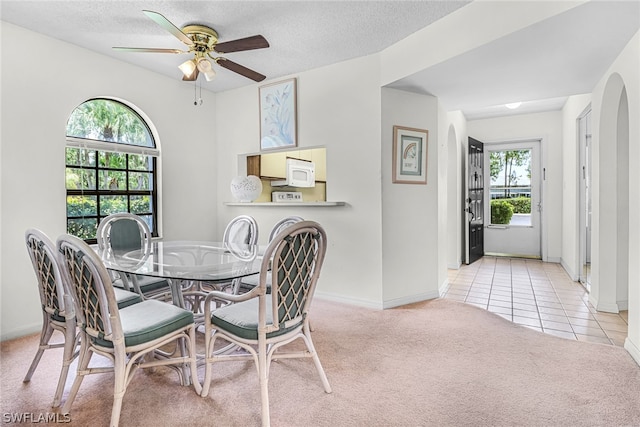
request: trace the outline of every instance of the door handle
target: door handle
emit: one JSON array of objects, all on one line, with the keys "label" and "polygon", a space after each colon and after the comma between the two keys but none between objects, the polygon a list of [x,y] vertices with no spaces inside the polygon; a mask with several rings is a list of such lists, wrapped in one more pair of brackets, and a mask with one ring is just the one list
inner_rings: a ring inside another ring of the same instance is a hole
[{"label": "door handle", "polygon": [[472,215],[471,221],[472,219],[472,222],[475,218],[475,215],[472,210],[471,207],[468,207],[468,208],[464,210]]}]

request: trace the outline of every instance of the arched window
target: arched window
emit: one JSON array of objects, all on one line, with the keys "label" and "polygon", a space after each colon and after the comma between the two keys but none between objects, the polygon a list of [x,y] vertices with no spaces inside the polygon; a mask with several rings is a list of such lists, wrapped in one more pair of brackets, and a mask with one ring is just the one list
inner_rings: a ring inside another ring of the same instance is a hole
[{"label": "arched window", "polygon": [[144,119],[128,105],[112,99],[99,98],[86,101],[73,111],[67,123],[66,180],[67,232],[91,243],[95,243],[97,226],[103,218],[113,213],[128,212],[138,215],[146,220],[154,236],[158,236],[157,215],[157,158],[159,154],[151,131]]}]

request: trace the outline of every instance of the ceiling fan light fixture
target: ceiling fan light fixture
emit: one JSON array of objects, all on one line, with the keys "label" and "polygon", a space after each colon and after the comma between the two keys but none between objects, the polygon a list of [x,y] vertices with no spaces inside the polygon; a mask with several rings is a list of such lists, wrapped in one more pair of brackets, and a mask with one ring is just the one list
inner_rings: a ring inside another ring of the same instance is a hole
[{"label": "ceiling fan light fixture", "polygon": [[505,104],[506,107],[510,109],[516,109],[523,103],[519,102],[514,102],[516,103],[509,103]]},{"label": "ceiling fan light fixture", "polygon": [[207,81],[211,81],[215,78],[216,74],[217,73],[213,70],[212,65],[210,61],[204,58],[200,58],[197,63],[197,68],[205,77]]},{"label": "ceiling fan light fixture", "polygon": [[188,77],[192,75],[196,69],[196,64],[194,59],[186,61],[179,66],[179,68],[186,77]]}]

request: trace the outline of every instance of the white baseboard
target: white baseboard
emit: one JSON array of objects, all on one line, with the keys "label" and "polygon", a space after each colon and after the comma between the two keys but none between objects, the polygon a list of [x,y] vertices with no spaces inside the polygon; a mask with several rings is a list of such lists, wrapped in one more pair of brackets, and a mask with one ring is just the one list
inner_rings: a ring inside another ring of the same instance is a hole
[{"label": "white baseboard", "polygon": [[462,265],[461,262],[458,261],[457,264],[448,264],[447,267],[449,269],[456,270],[460,269],[461,265]]},{"label": "white baseboard", "polygon": [[560,264],[571,279],[572,280],[577,282],[579,279],[578,275],[563,261],[565,260],[561,260]]},{"label": "white baseboard", "polygon": [[447,290],[449,286],[449,281],[447,277],[441,284],[438,289],[439,296],[442,296]]},{"label": "white baseboard", "polygon": [[613,313],[617,314],[620,310],[617,304],[615,303],[611,303],[607,304],[598,302],[595,298],[594,299],[590,293],[589,297],[589,301],[593,307],[595,307],[597,311],[599,311],[609,313]]},{"label": "white baseboard", "polygon": [[315,291],[315,297],[320,299],[362,307],[370,308],[379,310],[384,308],[382,303],[378,301],[365,300],[363,299],[347,297],[330,293]]},{"label": "white baseboard", "polygon": [[41,331],[42,327],[42,323],[34,323],[34,324],[20,328],[16,330],[10,331],[6,333],[3,332],[0,336],[0,341],[12,340],[18,338],[36,333]]},{"label": "white baseboard", "polygon": [[320,299],[357,306],[381,310],[391,308],[432,299],[439,298],[442,292],[448,285],[448,280],[446,280],[437,291],[433,291],[380,302],[355,298],[347,297],[340,295],[316,291],[315,296]]},{"label": "white baseboard", "polygon": [[425,293],[389,300],[383,302],[383,308],[385,309],[397,307],[409,304],[423,301],[432,299],[439,298],[441,292],[437,291],[431,291]]},{"label": "white baseboard", "polygon": [[616,302],[619,310],[624,311],[624,310],[628,310],[628,300],[623,300],[625,301],[618,301]]},{"label": "white baseboard", "polygon": [[625,340],[624,347],[629,353],[639,366],[640,366],[640,347],[634,343],[627,337]]}]

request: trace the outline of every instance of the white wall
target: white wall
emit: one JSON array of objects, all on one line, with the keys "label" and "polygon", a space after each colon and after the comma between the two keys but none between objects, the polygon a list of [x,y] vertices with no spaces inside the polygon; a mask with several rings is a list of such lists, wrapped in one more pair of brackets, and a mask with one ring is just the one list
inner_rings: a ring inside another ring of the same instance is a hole
[{"label": "white wall", "polygon": [[563,176],[562,151],[563,147],[562,142],[563,134],[561,110],[543,113],[526,114],[490,119],[469,121],[467,125],[468,135],[485,143],[510,141],[524,139],[542,138],[542,166],[546,171],[546,178],[542,186],[542,254],[543,260],[551,262],[560,262],[562,253],[562,180]]},{"label": "white wall", "polygon": [[562,265],[573,280],[578,280],[580,258],[579,254],[580,230],[579,193],[580,189],[579,150],[579,143],[577,121],[578,117],[584,112],[591,100],[590,94],[569,97],[562,110],[563,138],[563,171],[562,190],[563,194],[562,215]]},{"label": "white wall", "polygon": [[[162,155],[163,218],[165,236],[187,238],[212,237],[215,230],[216,187],[210,185],[215,173],[215,147],[211,124],[215,121],[215,104],[213,94],[203,93],[204,105],[193,107],[193,87],[180,81],[178,77],[174,80],[80,48],[1,22],[2,103],[1,122],[1,230],[1,340],[39,330],[42,320],[35,276],[24,244],[24,231],[31,227],[40,228],[54,240],[66,230],[65,177],[65,128],[68,117],[74,108],[89,98],[108,95],[124,99],[134,104],[148,115],[159,132]],[[38,52],[38,60],[47,65],[45,73],[29,66],[33,61],[33,52]]]},{"label": "white wall", "polygon": [[[624,346],[639,364],[640,362],[640,225],[637,219],[640,208],[640,125],[638,119],[640,115],[640,31],[633,37],[593,90],[592,97],[594,152],[601,154],[613,149],[614,142],[608,138],[603,140],[602,135],[610,135],[612,123],[617,127],[617,109],[604,104],[619,99],[621,89],[625,89],[627,96],[629,124],[628,140],[629,162],[630,166],[629,171],[628,208],[630,216],[628,231],[628,321],[628,336]],[[610,206],[604,201],[606,194],[617,190],[609,186],[604,186],[611,174],[611,164],[603,164],[603,160],[597,154],[594,158],[593,176],[593,229],[592,233],[593,243],[592,258],[593,262],[592,289],[591,295],[595,306],[600,305],[600,299],[604,299],[607,304],[611,301],[611,292],[615,303],[615,285],[611,279],[611,263],[616,261],[607,258],[609,254],[618,252],[618,241],[609,239],[607,225],[615,222],[618,216],[617,207]],[[603,272],[603,267],[610,270]]]},{"label": "white wall", "polygon": [[[317,292],[320,296],[378,308],[382,307],[382,260],[381,171],[379,62],[376,56],[369,56],[297,74],[298,84],[298,141],[301,148],[325,146],[327,155],[327,201],[346,201],[346,207],[231,207],[218,203],[216,210],[219,234],[230,219],[242,213],[254,216],[259,224],[261,241],[265,241],[271,226],[284,215],[297,215],[320,222],[327,231],[329,245]],[[218,94],[216,138],[219,142],[219,157],[217,174],[209,184],[219,192],[221,202],[232,200],[229,189],[229,184],[233,176],[243,171],[238,161],[238,155],[259,152],[258,90],[256,85]]]},{"label": "white wall", "polygon": [[565,0],[561,1],[475,1],[459,9],[387,48],[381,52],[382,66],[381,82],[383,86],[423,70],[429,67],[476,48],[518,30],[568,10],[585,2],[585,0],[572,1]]},{"label": "white wall", "polygon": [[[382,87],[382,152],[383,178],[382,182],[383,244],[383,297],[385,308],[436,297],[440,286],[440,275],[439,258],[444,255],[439,253],[438,202],[438,103],[435,97]],[[427,171],[427,185],[392,183],[393,125],[423,129],[428,130]]]},{"label": "white wall", "polygon": [[465,206],[463,191],[464,180],[466,176],[465,165],[467,149],[467,122],[461,110],[447,113],[449,126],[447,138],[447,209],[446,213],[447,225],[447,268],[458,269],[465,260],[463,256],[464,246],[464,230],[466,226],[466,215],[463,214]]}]

